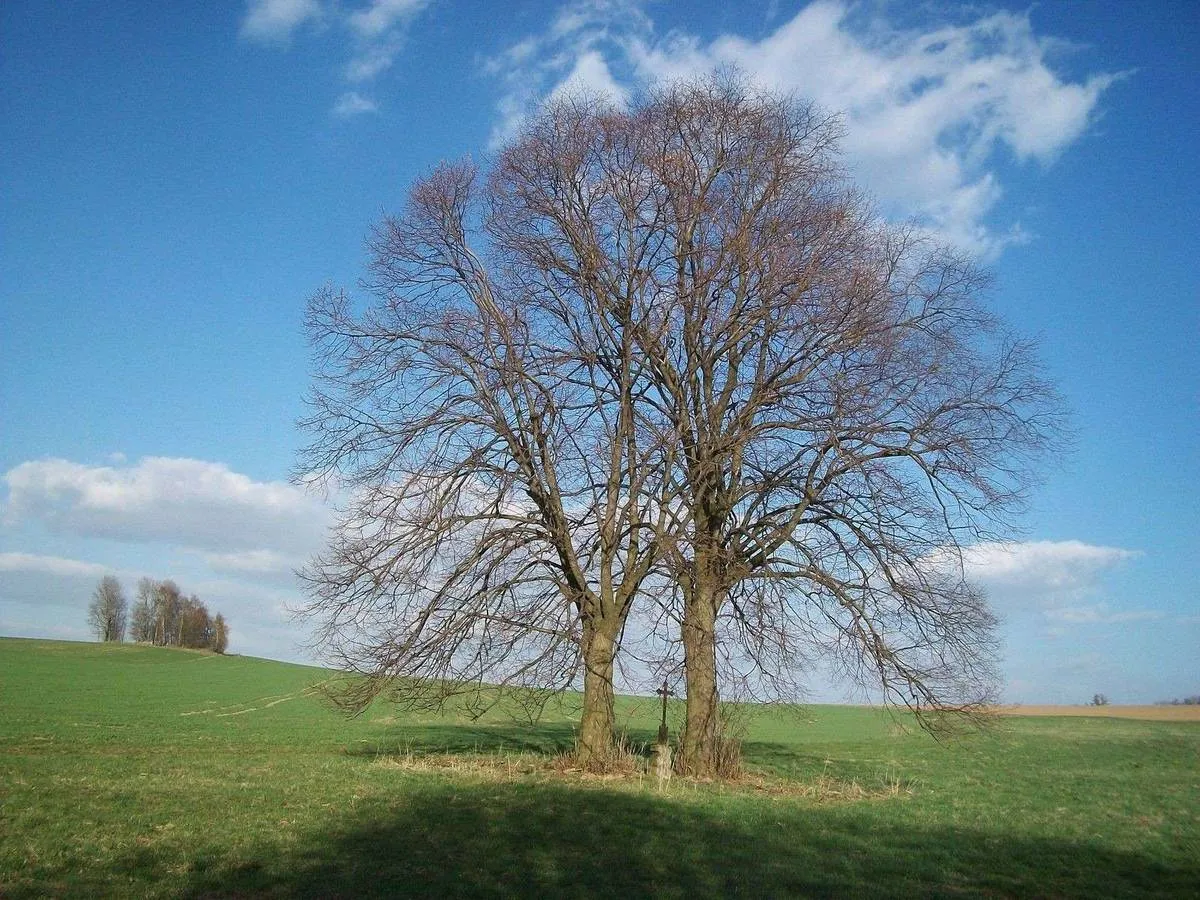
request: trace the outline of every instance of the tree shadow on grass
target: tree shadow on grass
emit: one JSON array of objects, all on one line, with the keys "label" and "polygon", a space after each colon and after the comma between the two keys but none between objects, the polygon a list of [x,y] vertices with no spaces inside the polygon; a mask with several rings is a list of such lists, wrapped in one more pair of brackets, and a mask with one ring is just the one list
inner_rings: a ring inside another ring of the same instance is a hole
[{"label": "tree shadow on grass", "polygon": [[1194,896],[1200,885],[1200,867],[1169,867],[1141,856],[1081,843],[1020,839],[997,832],[883,825],[853,807],[818,807],[768,802],[735,804],[587,786],[535,783],[464,784],[431,778],[394,799],[287,845],[258,847],[240,862],[196,860],[178,893],[187,897],[687,897],[1081,897]]},{"label": "tree shadow on grass", "polygon": [[379,758],[405,755],[411,753],[423,754],[444,753],[448,754],[518,752],[533,753],[551,756],[573,749],[576,730],[568,723],[528,725],[514,724],[472,724],[448,723],[444,725],[406,725],[390,729],[378,738],[364,741],[348,746],[345,751],[348,755]]},{"label": "tree shadow on grass", "polygon": [[[448,723],[444,725],[412,725],[398,726],[385,732],[382,736],[348,746],[345,752],[350,756],[379,757],[441,753],[451,754],[519,752],[553,756],[568,752],[574,748],[577,729],[569,723],[542,723],[532,726],[521,724],[470,724]],[[647,728],[631,728],[620,732],[630,747],[647,752],[658,732]]]},{"label": "tree shadow on grass", "polygon": [[857,780],[867,782],[877,779],[887,774],[887,766],[877,759],[848,759],[841,756],[835,751],[828,753],[812,753],[802,746],[761,741],[743,741],[742,746],[742,755],[746,765],[756,771],[770,773],[793,779],[802,779],[825,775],[841,781]]}]

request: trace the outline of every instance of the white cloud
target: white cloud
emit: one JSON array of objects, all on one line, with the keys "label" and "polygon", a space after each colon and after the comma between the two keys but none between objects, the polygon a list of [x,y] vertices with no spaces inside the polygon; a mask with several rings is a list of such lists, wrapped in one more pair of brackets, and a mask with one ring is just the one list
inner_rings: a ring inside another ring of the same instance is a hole
[{"label": "white cloud", "polygon": [[1076,540],[1065,541],[991,542],[975,545],[966,549],[963,556],[963,565],[968,578],[990,588],[1012,592],[1022,592],[1034,598],[1053,596],[1074,595],[1093,586],[1100,574],[1122,562],[1138,557],[1138,552],[1117,548],[1092,545]]},{"label": "white cloud", "polygon": [[[988,542],[966,548],[962,555],[962,571],[966,578],[984,589],[995,608],[1002,614],[1035,613],[1052,626],[1044,633],[1049,637],[1062,637],[1067,627],[1152,621],[1165,618],[1161,611],[1144,609],[1116,609],[1095,599],[1103,590],[1104,578],[1117,567],[1140,556],[1137,551],[1088,544],[1077,540],[1066,541]],[[950,556],[939,559],[946,566]]]},{"label": "white cloud", "polygon": [[204,558],[210,567],[218,571],[262,573],[290,572],[296,568],[299,561],[297,558],[267,550],[256,550],[237,553],[213,554],[204,554]]},{"label": "white cloud", "polygon": [[0,571],[11,572],[28,572],[70,577],[100,578],[107,574],[112,574],[113,570],[98,564],[60,557],[18,552],[2,552],[0,556]]},{"label": "white cloud", "polygon": [[484,61],[484,74],[500,79],[505,91],[497,105],[498,119],[491,132],[488,145],[494,149],[516,134],[530,112],[545,98],[575,89],[608,95],[621,104],[627,99],[628,91],[612,73],[612,64],[619,62],[628,68],[630,35],[653,32],[653,23],[636,0],[578,0],[561,8],[543,33],[527,36],[499,54]]},{"label": "white cloud", "polygon": [[[22,633],[31,636],[54,636],[56,626],[77,626],[86,629],[86,610],[99,579],[110,574],[121,580],[128,596],[137,580],[144,573],[119,567],[102,565],[94,562],[57,556],[20,552],[0,552],[0,619],[26,622]],[[12,634],[16,632],[0,630],[0,633]]]},{"label": "white cloud", "polygon": [[217,552],[270,549],[293,553],[307,553],[320,542],[329,510],[299,488],[285,482],[258,482],[221,464],[189,459],[149,457],[127,467],[90,466],[59,459],[32,461],[18,465],[3,476],[9,490],[3,518],[9,526],[31,521],[41,522],[55,532],[136,542],[158,542]]},{"label": "white cloud", "polygon": [[347,118],[367,113],[377,112],[378,108],[375,102],[355,92],[348,92],[339,97],[332,110],[333,115],[343,118]]},{"label": "white cloud", "polygon": [[626,102],[628,93],[613,77],[603,56],[598,50],[589,50],[576,59],[572,70],[561,84],[555,88],[555,94],[585,93],[604,96],[622,105]]},{"label": "white cloud", "polygon": [[300,26],[309,21],[319,21],[323,14],[319,0],[249,0],[246,16],[242,23],[240,33],[243,38],[266,43],[286,42]]},{"label": "white cloud", "polygon": [[9,492],[1,514],[10,540],[28,539],[40,526],[62,535],[73,544],[85,538],[84,553],[96,560],[111,557],[115,549],[106,540],[126,542],[118,552],[126,564],[117,566],[57,556],[12,551],[0,553],[0,624],[30,636],[52,636],[59,624],[85,624],[87,603],[99,577],[117,575],[131,595],[139,577],[172,578],[188,593],[197,593],[211,610],[223,613],[233,626],[233,652],[293,659],[304,658],[305,636],[288,611],[303,603],[293,571],[322,544],[331,509],[304,491],[289,483],[256,481],[221,464],[197,460],[150,457],[125,466],[92,466],[55,459],[21,463],[3,476]]},{"label": "white cloud", "polygon": [[344,72],[346,79],[355,83],[370,81],[391,66],[399,52],[402,42],[398,37],[387,41],[374,43],[365,47],[347,63]]},{"label": "white cloud", "polygon": [[1079,606],[1047,610],[1045,614],[1047,619],[1068,624],[1118,624],[1145,621],[1155,621],[1163,619],[1165,615],[1161,611],[1147,610],[1112,611],[1105,605]]},{"label": "white cloud", "polygon": [[374,0],[368,6],[348,14],[345,21],[356,37],[357,49],[344,71],[345,77],[352,82],[363,82],[372,80],[391,66],[403,47],[406,29],[411,22],[428,4],[428,0]]},{"label": "white cloud", "polygon": [[583,69],[602,83],[614,71],[630,72],[630,80],[643,83],[692,76],[722,66],[736,65],[765,86],[814,99],[826,109],[844,114],[846,129],[844,146],[857,178],[878,196],[888,216],[916,217],[942,236],[986,257],[1027,236],[1018,222],[994,225],[988,219],[1004,192],[996,171],[999,156],[1048,164],[1081,136],[1095,117],[1099,98],[1116,76],[1101,73],[1078,83],[1064,80],[1050,67],[1049,59],[1061,43],[1034,34],[1028,15],[1000,12],[963,24],[919,30],[894,28],[881,14],[864,16],[862,8],[828,0],[811,3],[759,41],[728,33],[707,42],[683,30],[657,35],[653,23],[635,3],[589,0],[568,5],[542,34],[527,37],[486,64],[485,71],[501,78],[505,86],[492,143],[508,138],[535,102],[560,90]]},{"label": "white cloud", "polygon": [[[629,92],[614,78],[602,53],[597,50],[588,50],[573,59],[571,68],[545,99],[574,94],[605,97],[622,107],[628,102]],[[502,98],[498,107],[499,117],[489,137],[489,147],[496,150],[519,132],[531,111],[535,97],[531,82]],[[519,43],[506,54],[506,59],[518,59],[531,50]],[[486,65],[497,71],[500,64],[494,60]],[[536,41],[530,45],[536,48]]]},{"label": "white cloud", "polygon": [[[406,30],[411,23],[429,4],[429,0],[374,0],[358,8],[349,8],[339,3],[324,5],[318,0],[251,0],[241,27],[242,37],[265,43],[286,43],[295,30],[307,22],[322,22],[329,20],[341,27],[329,29],[329,34],[346,42],[345,50],[350,59],[343,68],[344,79],[357,83],[371,81],[392,66],[403,46]],[[376,103],[353,92],[341,95],[334,108],[334,114],[344,117],[377,111]]]},{"label": "white cloud", "polygon": [[423,9],[429,0],[373,0],[368,6],[350,13],[347,18],[348,25],[364,38],[376,39],[397,25],[409,20]]}]

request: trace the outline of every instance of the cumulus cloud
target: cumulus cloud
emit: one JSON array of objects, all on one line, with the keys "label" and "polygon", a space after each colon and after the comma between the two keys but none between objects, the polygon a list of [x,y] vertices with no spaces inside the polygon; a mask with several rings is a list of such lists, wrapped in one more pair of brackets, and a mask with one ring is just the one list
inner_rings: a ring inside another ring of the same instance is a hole
[{"label": "cumulus cloud", "polygon": [[1035,592],[1039,596],[1049,593],[1070,594],[1092,586],[1099,574],[1120,563],[1137,557],[1139,552],[1118,548],[1092,545],[1076,540],[1065,541],[989,542],[978,544],[966,549],[963,562],[968,578],[992,587]]},{"label": "cumulus cloud", "polygon": [[619,63],[628,68],[630,41],[638,34],[653,34],[654,24],[634,0],[587,0],[565,4],[548,24],[544,32],[526,37],[484,62],[484,73],[500,81],[504,91],[497,105],[498,118],[491,132],[489,145],[494,149],[516,134],[528,115],[545,99],[574,89],[607,95],[622,103],[629,92],[612,73],[612,65]]},{"label": "cumulus cloud", "polygon": [[58,576],[96,578],[112,573],[112,570],[98,564],[60,557],[19,552],[2,552],[0,556],[0,571],[9,572],[33,572]]},{"label": "cumulus cloud", "polygon": [[[12,468],[0,480],[8,488],[0,513],[6,542],[34,539],[41,528],[61,536],[60,543],[80,547],[82,559],[13,550],[0,551],[0,633],[87,638],[86,607],[99,578],[112,574],[120,579],[131,597],[139,577],[172,578],[188,593],[197,593],[212,610],[222,612],[231,623],[233,652],[289,659],[306,659],[304,631],[292,615],[304,602],[294,572],[322,544],[331,513],[327,506],[295,485],[277,481],[258,481],[219,463],[190,459],[148,457],[125,465],[87,465],[60,459],[29,461]],[[118,551],[122,564],[112,566],[113,540],[126,544]]]},{"label": "cumulus cloud", "polygon": [[318,0],[249,0],[240,31],[242,37],[249,40],[266,43],[282,43],[288,41],[296,30],[306,22],[319,21],[322,16],[322,8]]},{"label": "cumulus cloud", "polygon": [[562,82],[555,89],[555,94],[595,94],[605,96],[622,105],[627,101],[627,91],[616,82],[602,54],[595,49],[581,55],[575,62],[572,70]]},{"label": "cumulus cloud", "polygon": [[[1129,623],[1162,619],[1163,612],[1142,609],[1114,609],[1095,598],[1101,593],[1105,577],[1118,566],[1141,556],[1137,551],[1088,544],[1077,540],[1065,541],[997,542],[982,543],[965,549],[961,559],[962,574],[987,592],[994,606],[1002,613],[1036,613],[1055,626],[1052,634],[1060,634],[1065,626]],[[950,557],[944,557],[938,563],[948,566]]]},{"label": "cumulus cloud", "polygon": [[319,542],[329,515],[326,508],[299,488],[284,482],[258,482],[221,464],[191,459],[148,457],[131,466],[90,466],[56,458],[22,463],[2,476],[9,490],[3,518],[9,526],[36,520],[57,533],[139,542],[157,542],[221,553],[255,550],[307,553]]},{"label": "cumulus cloud", "polygon": [[529,36],[489,61],[484,70],[502,79],[506,91],[497,108],[501,118],[493,133],[494,144],[512,134],[533,104],[576,79],[602,86],[613,80],[612,94],[623,96],[611,73],[622,72],[633,84],[683,78],[724,66],[736,65],[763,85],[807,97],[844,116],[846,131],[844,146],[856,176],[879,198],[889,216],[914,217],[945,238],[987,257],[1026,235],[1018,222],[996,225],[988,219],[1004,192],[996,170],[1001,157],[1049,164],[1084,133],[1096,116],[1100,97],[1117,76],[1101,73],[1073,82],[1055,72],[1050,62],[1062,43],[1035,34],[1027,14],[1000,12],[961,23],[918,29],[895,28],[881,13],[867,14],[859,7],[831,0],[812,2],[760,40],[727,33],[709,41],[681,30],[659,35],[639,4],[617,0],[583,0],[565,7],[542,34]]}]

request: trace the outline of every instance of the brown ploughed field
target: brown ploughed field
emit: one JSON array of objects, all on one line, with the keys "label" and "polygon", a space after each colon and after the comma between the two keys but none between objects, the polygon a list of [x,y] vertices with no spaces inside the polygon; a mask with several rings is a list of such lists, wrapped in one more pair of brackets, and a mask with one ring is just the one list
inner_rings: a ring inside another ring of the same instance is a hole
[{"label": "brown ploughed field", "polygon": [[1004,715],[1031,716],[1062,716],[1109,717],[1169,721],[1200,721],[1200,705],[1120,705],[1092,706],[1080,705],[1076,706],[1060,705],[1011,705],[997,707],[997,713]]}]

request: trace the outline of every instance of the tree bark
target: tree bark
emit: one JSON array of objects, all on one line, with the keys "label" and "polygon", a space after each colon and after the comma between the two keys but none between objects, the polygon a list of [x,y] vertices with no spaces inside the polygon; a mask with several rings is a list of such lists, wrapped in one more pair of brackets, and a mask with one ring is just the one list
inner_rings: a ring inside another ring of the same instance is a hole
[{"label": "tree bark", "polygon": [[715,628],[717,601],[715,586],[708,574],[698,570],[695,586],[687,597],[682,632],[684,647],[686,675],[686,718],[678,764],[681,773],[703,778],[716,777],[718,768],[719,704],[716,667]]},{"label": "tree bark", "polygon": [[602,768],[612,753],[614,725],[614,695],[613,678],[615,639],[604,624],[590,620],[584,622],[584,644],[583,651],[585,668],[583,705],[577,750],[577,761],[584,769]]}]

